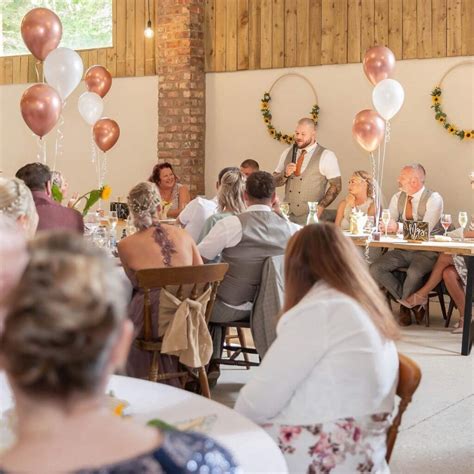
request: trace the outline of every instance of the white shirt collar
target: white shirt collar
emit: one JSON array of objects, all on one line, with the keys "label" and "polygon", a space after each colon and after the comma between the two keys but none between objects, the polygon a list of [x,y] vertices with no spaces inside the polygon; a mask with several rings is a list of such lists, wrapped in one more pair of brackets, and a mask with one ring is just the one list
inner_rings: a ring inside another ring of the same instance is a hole
[{"label": "white shirt collar", "polygon": [[244,212],[259,211],[266,211],[271,212],[272,210],[270,206],[260,204],[256,204],[248,207]]},{"label": "white shirt collar", "polygon": [[316,141],[315,143],[311,145],[304,148],[304,149],[308,155],[313,153],[318,145]]},{"label": "white shirt collar", "polygon": [[413,199],[419,200],[417,199],[421,198],[421,196],[424,190],[425,190],[425,186],[424,185],[421,189],[412,195]]}]

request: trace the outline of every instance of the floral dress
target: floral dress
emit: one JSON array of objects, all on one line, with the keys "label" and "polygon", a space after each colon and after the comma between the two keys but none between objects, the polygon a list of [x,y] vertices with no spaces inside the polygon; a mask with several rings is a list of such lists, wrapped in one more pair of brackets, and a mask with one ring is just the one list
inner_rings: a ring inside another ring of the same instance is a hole
[{"label": "floral dress", "polygon": [[280,425],[272,423],[261,425],[276,442],[284,455],[291,473],[326,474],[354,473],[358,472],[389,473],[389,469],[385,460],[387,431],[390,425],[389,414],[381,414],[355,418],[347,418],[334,421],[311,425]]},{"label": "floral dress", "polygon": [[[464,287],[466,287],[467,283],[467,268],[464,257],[461,255],[453,255],[453,260],[454,266],[459,276]],[[471,221],[471,223],[469,227],[469,231],[473,231],[474,229],[474,225]],[[458,231],[456,230],[457,231],[453,231],[453,233]]]}]

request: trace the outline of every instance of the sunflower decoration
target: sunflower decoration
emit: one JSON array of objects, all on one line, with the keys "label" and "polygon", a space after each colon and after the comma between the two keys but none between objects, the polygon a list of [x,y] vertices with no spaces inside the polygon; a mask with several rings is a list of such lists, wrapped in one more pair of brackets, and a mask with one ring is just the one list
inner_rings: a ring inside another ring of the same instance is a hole
[{"label": "sunflower decoration", "polygon": [[[276,140],[284,144],[291,145],[294,141],[294,135],[287,134],[280,131],[276,130],[272,123],[272,116],[269,105],[271,97],[269,92],[265,92],[261,100],[260,106],[260,110],[265,124],[270,135]],[[320,109],[318,105],[314,104],[311,110],[310,116],[316,126],[318,124],[319,114]]]},{"label": "sunflower decoration", "polygon": [[474,134],[472,130],[466,130],[460,129],[453,124],[449,122],[447,115],[442,108],[441,101],[442,91],[440,86],[436,86],[431,92],[432,102],[431,108],[434,109],[435,114],[435,118],[451,135],[455,135],[461,140],[468,140],[474,138]]},{"label": "sunflower decoration", "polygon": [[92,206],[100,200],[109,200],[112,191],[110,186],[105,185],[98,189],[94,189],[82,195],[73,203],[72,208],[76,208],[81,200],[85,199],[86,201],[84,208],[82,212],[83,216],[85,216]]}]

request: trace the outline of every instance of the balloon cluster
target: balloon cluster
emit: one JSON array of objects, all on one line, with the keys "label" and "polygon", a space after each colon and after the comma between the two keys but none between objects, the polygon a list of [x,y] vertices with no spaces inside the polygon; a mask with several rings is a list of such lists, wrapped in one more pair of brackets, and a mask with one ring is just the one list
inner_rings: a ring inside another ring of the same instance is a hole
[{"label": "balloon cluster", "polygon": [[369,109],[363,110],[356,114],[353,123],[352,132],[355,139],[363,149],[369,152],[373,152],[380,146],[386,135],[386,123],[397,114],[404,102],[404,90],[400,83],[390,77],[394,70],[395,66],[395,57],[393,53],[389,48],[382,46],[375,46],[366,52],[363,62],[363,68],[366,75],[370,82],[375,86],[372,95],[372,99],[375,110]]},{"label": "balloon cluster", "polygon": [[[59,119],[66,100],[79,84],[83,74],[83,63],[81,57],[74,50],[63,47],[58,47],[62,37],[62,24],[58,16],[52,11],[46,8],[34,8],[25,15],[21,24],[21,32],[24,43],[33,55],[39,61],[43,62],[44,77],[48,84],[40,83],[32,85],[23,93],[20,103],[20,107],[23,119],[31,130],[41,139],[54,128]],[[120,129],[116,122],[107,118],[101,118],[103,110],[102,98],[106,95],[111,86],[112,78],[109,72],[103,66],[95,65],[86,70],[85,81],[88,91],[79,97],[79,111],[86,122],[94,126],[93,131],[94,141],[104,153],[114,146],[120,136]]]}]

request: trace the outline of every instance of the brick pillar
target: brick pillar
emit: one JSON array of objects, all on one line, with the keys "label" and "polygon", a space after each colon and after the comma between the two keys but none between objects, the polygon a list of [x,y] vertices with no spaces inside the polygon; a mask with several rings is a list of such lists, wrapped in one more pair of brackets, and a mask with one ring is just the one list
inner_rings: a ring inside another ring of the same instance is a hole
[{"label": "brick pillar", "polygon": [[204,194],[205,120],[204,25],[204,0],[158,0],[157,45],[157,69],[159,80],[158,121],[158,162],[168,161],[172,164],[182,183],[188,185],[192,195]]}]

